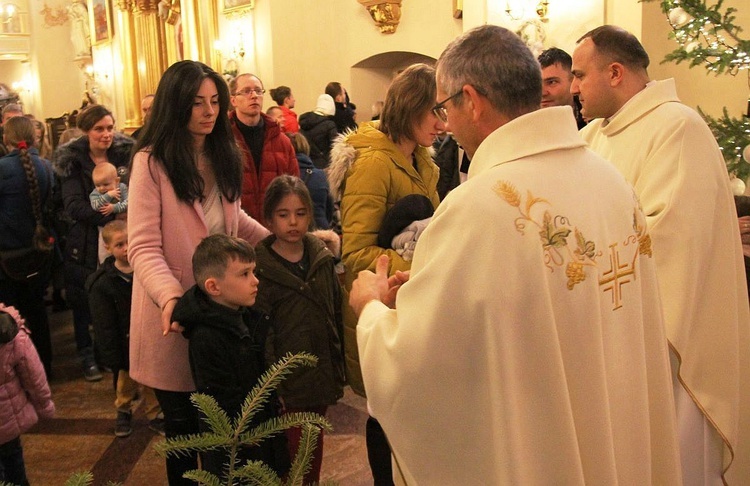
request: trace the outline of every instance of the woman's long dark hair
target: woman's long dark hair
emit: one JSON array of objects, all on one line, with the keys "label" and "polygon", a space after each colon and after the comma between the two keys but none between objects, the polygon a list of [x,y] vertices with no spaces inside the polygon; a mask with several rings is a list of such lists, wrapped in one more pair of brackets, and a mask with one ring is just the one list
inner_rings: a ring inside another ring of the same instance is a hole
[{"label": "woman's long dark hair", "polygon": [[156,91],[150,117],[133,150],[134,154],[143,149],[151,149],[151,161],[161,164],[166,172],[178,198],[188,203],[203,199],[204,182],[196,167],[193,138],[187,129],[196,96],[204,79],[210,79],[215,83],[219,97],[219,112],[212,132],[206,136],[204,151],[211,164],[219,190],[228,201],[235,201],[241,196],[243,169],[239,151],[228,119],[229,91],[225,81],[217,72],[201,62],[186,60],[173,64],[163,74]]}]

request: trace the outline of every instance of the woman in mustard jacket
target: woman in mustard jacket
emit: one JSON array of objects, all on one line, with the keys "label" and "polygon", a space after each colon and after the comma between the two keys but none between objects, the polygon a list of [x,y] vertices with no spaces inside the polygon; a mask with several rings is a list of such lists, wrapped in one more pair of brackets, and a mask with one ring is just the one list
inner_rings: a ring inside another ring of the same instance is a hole
[{"label": "woman in mustard jacket", "polygon": [[[426,196],[436,209],[439,201],[436,188],[439,172],[427,149],[438,134],[445,130],[445,125],[433,112],[436,93],[435,70],[424,64],[415,64],[404,70],[392,83],[387,92],[380,121],[364,123],[356,131],[339,137],[332,150],[329,178],[332,193],[340,203],[343,245],[342,260],[346,268],[345,291],[343,308],[345,357],[348,382],[356,393],[365,395],[359,363],[356,340],[356,317],[348,304],[348,293],[359,270],[374,270],[377,258],[384,253],[390,257],[389,274],[410,269],[410,262],[405,261],[395,250],[377,247],[378,233],[386,213],[401,198],[413,194]],[[368,455],[375,480],[390,481],[390,452],[379,425],[370,417],[367,426]]]}]

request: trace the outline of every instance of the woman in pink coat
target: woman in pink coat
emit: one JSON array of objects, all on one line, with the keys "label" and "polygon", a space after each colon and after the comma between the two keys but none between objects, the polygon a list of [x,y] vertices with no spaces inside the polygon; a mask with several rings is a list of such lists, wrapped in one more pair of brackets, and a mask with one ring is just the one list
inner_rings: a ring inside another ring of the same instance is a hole
[{"label": "woman in pink coat", "polygon": [[[150,117],[140,136],[131,165],[129,208],[129,259],[134,269],[130,343],[130,375],[138,382],[153,388],[164,412],[166,438],[198,433],[198,414],[188,398],[195,389],[188,361],[188,341],[180,335],[181,327],[170,318],[176,302],[194,282],[191,259],[195,248],[204,237],[218,232],[241,237],[254,245],[270,233],[240,209],[242,165],[226,113],[229,105],[229,90],[221,76],[204,64],[193,61],[182,61],[172,65],[164,74],[157,89]],[[189,484],[182,476],[185,471],[198,468],[196,455],[167,458],[167,474],[170,485]]]},{"label": "woman in pink coat", "polygon": [[55,408],[43,366],[35,348],[28,335],[28,331],[23,325],[23,320],[16,309],[0,303],[0,483],[5,482],[13,484],[29,484],[26,476],[20,435],[36,424],[39,418],[51,418],[54,414]]}]

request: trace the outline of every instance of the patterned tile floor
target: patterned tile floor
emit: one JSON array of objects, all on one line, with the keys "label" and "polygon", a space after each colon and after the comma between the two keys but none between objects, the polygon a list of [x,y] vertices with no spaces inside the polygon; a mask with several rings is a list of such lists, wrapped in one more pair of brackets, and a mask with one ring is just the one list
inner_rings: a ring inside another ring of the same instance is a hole
[{"label": "patterned tile floor", "polygon": [[[145,417],[140,412],[135,415],[133,434],[127,438],[117,438],[113,436],[114,417],[112,375],[106,372],[102,381],[90,384],[84,380],[75,356],[71,312],[51,313],[54,353],[52,390],[57,412],[55,419],[40,423],[22,438],[28,476],[32,485],[51,486],[63,485],[71,474],[78,471],[92,471],[95,477],[95,485],[104,485],[108,481],[118,481],[127,486],[143,485],[158,486],[167,484],[163,460],[153,450],[152,445],[163,439],[148,429]],[[326,436],[321,480],[331,480],[342,486],[363,486],[372,484],[365,449],[364,428],[367,415],[364,400],[347,389],[344,398],[335,406],[329,408],[328,417],[334,428],[334,432]]]}]

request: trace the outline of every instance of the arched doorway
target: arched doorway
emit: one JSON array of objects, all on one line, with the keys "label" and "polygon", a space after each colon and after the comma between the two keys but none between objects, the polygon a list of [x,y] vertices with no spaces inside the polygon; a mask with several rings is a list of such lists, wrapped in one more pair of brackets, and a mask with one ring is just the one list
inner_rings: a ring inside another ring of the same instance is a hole
[{"label": "arched doorway", "polygon": [[352,67],[351,86],[350,90],[353,96],[352,101],[357,105],[357,122],[370,121],[372,114],[372,106],[375,101],[384,100],[387,89],[394,77],[405,68],[412,64],[418,63],[435,64],[436,59],[419,53],[400,51],[392,51],[374,55],[358,62]]}]

